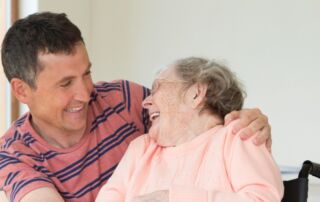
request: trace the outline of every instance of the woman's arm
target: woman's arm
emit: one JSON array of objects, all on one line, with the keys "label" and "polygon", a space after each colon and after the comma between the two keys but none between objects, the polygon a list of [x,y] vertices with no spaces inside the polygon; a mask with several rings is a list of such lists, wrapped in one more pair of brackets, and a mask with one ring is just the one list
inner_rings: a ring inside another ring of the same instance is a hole
[{"label": "woman's arm", "polygon": [[225,164],[227,174],[233,190],[232,192],[213,190],[206,190],[196,189],[193,187],[174,187],[169,192],[169,202],[182,201],[189,202],[193,201],[212,202],[228,201],[229,202],[245,202],[252,201],[271,202],[281,201],[283,194],[283,185],[279,169],[270,153],[267,149],[265,145],[255,146],[250,142],[241,140],[240,134],[232,135],[230,131],[226,138],[224,149],[224,162],[219,162]]}]

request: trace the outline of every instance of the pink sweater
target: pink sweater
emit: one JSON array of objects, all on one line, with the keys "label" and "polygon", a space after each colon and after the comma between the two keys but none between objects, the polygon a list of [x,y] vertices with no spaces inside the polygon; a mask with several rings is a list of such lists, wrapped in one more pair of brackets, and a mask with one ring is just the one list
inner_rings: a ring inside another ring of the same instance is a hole
[{"label": "pink sweater", "polygon": [[238,136],[231,133],[232,124],[226,127],[218,126],[198,136],[192,140],[176,147],[170,147],[164,148],[157,145],[148,135],[144,135],[134,140],[130,145],[125,155],[119,164],[113,175],[107,183],[103,186],[98,194],[96,201],[129,202],[135,197],[159,190],[169,190],[169,198],[170,202],[211,202],[215,201],[228,202],[268,201],[269,202],[281,201],[283,193],[283,186],[280,172],[272,157],[264,145],[258,147],[253,145],[251,141],[242,141]]}]

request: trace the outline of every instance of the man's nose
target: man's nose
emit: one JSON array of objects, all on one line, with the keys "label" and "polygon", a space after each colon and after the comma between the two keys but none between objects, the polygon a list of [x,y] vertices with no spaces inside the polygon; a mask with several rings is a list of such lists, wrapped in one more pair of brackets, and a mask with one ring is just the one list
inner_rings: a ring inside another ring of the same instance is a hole
[{"label": "man's nose", "polygon": [[88,82],[82,81],[81,83],[80,81],[76,90],[76,95],[75,99],[83,102],[89,102],[91,93],[92,93],[93,88],[93,84],[92,82]]}]

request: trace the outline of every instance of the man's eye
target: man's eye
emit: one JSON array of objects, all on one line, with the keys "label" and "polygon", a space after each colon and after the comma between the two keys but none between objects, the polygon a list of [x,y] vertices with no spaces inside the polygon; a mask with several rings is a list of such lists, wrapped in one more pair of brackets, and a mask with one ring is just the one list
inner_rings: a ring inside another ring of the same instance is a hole
[{"label": "man's eye", "polygon": [[66,87],[70,85],[71,83],[70,79],[69,81],[67,81],[61,84],[60,86],[62,87]]},{"label": "man's eye", "polygon": [[90,70],[86,72],[85,75],[91,75],[91,71]]}]

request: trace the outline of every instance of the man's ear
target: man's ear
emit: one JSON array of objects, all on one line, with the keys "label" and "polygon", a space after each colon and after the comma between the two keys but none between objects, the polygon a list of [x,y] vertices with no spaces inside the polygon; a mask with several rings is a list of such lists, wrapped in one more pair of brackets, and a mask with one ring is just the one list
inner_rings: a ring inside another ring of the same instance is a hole
[{"label": "man's ear", "polygon": [[16,78],[14,78],[10,80],[11,89],[16,98],[21,102],[25,104],[27,104],[30,98],[29,97],[31,91],[31,87],[25,82],[20,79]]},{"label": "man's ear", "polygon": [[193,97],[192,104],[193,108],[196,108],[201,106],[201,108],[205,100],[207,89],[208,86],[206,84],[200,83],[198,83],[191,87],[193,88],[192,91],[193,96],[192,99]]}]

